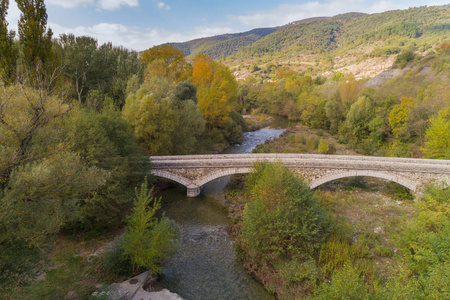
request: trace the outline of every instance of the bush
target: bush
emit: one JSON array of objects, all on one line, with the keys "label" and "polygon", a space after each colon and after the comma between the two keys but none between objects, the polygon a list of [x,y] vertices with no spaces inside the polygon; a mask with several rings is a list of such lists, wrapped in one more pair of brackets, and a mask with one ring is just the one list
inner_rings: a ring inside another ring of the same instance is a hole
[{"label": "bush", "polygon": [[155,213],[161,206],[160,199],[156,199],[151,196],[152,190],[147,190],[147,184],[146,182],[141,185],[140,191],[136,190],[135,206],[132,214],[128,219],[127,231],[124,236],[123,246],[124,252],[124,256],[132,262],[134,271],[141,267],[145,267],[152,273],[158,273],[162,261],[173,253],[176,249],[177,244],[176,242],[180,230],[174,222],[164,217],[159,220],[155,217]]},{"label": "bush", "polygon": [[116,238],[111,245],[105,252],[101,259],[101,268],[104,273],[109,274],[115,276],[127,276],[132,274],[132,264],[130,260],[126,258],[124,254],[123,243],[123,237],[121,236]]},{"label": "bush", "polygon": [[318,152],[321,154],[325,154],[329,153],[330,149],[329,145],[328,144],[325,140],[321,138],[318,146]]},{"label": "bush", "polygon": [[306,260],[318,249],[323,225],[323,212],[319,207],[312,191],[286,167],[281,163],[270,163],[266,161],[256,163],[254,167],[255,171],[249,175],[248,187],[251,198],[244,212],[242,228],[243,238],[251,250],[256,252],[262,259],[270,262],[277,259],[291,258],[295,257],[301,261]]},{"label": "bush", "polygon": [[398,55],[395,61],[395,64],[397,64],[401,67],[399,68],[404,68],[408,62],[412,61],[415,57],[413,51],[409,50]]},{"label": "bush", "polygon": [[335,299],[368,299],[368,290],[364,284],[364,280],[360,276],[359,272],[350,265],[346,265],[341,269],[338,270],[333,273],[332,279],[330,284],[326,282],[322,283],[316,291],[313,299],[322,299],[326,300]]}]

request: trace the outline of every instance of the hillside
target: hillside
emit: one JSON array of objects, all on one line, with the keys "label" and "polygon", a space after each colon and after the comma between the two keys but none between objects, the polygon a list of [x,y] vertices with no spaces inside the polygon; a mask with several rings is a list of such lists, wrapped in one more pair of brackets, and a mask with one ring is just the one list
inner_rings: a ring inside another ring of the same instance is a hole
[{"label": "hillside", "polygon": [[233,34],[226,34],[192,40],[184,43],[169,43],[176,48],[182,50],[188,58],[192,58],[201,53],[205,54],[215,59],[222,59],[231,55],[246,46],[250,45],[263,37],[268,35],[278,30],[279,27],[274,28],[258,28],[245,32]]},{"label": "hillside", "polygon": [[266,78],[272,77],[269,67],[273,63],[286,66],[298,72],[317,74],[322,74],[328,71],[348,71],[353,73],[359,78],[373,77],[391,66],[398,54],[411,49],[416,52],[423,55],[437,44],[450,38],[450,5],[418,7],[405,10],[397,10],[374,14],[350,13],[330,17],[314,18],[293,22],[282,27],[256,29],[243,33],[222,35],[195,40],[184,43],[178,43],[172,44],[177,48],[183,50],[190,60],[199,53],[203,53],[221,61],[237,70],[242,78],[252,74],[257,77]]}]

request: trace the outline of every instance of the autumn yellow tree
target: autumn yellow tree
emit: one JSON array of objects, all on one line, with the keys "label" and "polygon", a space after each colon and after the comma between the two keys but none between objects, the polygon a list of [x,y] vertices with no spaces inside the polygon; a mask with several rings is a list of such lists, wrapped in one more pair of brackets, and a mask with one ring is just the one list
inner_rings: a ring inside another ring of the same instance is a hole
[{"label": "autumn yellow tree", "polygon": [[413,98],[409,97],[403,97],[400,99],[400,103],[395,105],[389,114],[389,124],[395,137],[398,138],[407,138],[408,134],[409,114],[411,109],[414,104]]},{"label": "autumn yellow tree", "polygon": [[209,126],[216,127],[224,127],[227,121],[230,120],[230,113],[237,105],[237,94],[238,86],[236,80],[227,67],[222,64],[214,62],[211,58],[200,53],[194,60],[192,78],[192,83],[197,87],[198,105],[200,110]]},{"label": "autumn yellow tree", "polygon": [[146,63],[147,67],[146,76],[147,80],[153,77],[162,78],[166,78],[170,82],[176,82],[184,80],[189,76],[189,66],[186,64],[184,52],[170,45],[159,45],[151,48],[145,51],[140,55],[140,59]]}]

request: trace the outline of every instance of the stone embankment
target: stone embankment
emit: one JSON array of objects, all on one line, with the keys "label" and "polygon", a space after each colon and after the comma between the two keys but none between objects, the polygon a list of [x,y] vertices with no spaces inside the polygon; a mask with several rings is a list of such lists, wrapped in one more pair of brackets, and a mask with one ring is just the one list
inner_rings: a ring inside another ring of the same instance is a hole
[{"label": "stone embankment", "polygon": [[106,295],[108,299],[115,300],[178,300],[182,300],[184,299],[177,294],[173,293],[166,289],[162,289],[161,291],[154,291],[150,292],[145,290],[148,282],[151,278],[148,272],[144,272],[128,280],[121,283],[115,283],[109,286],[109,291],[96,292],[92,295],[95,297],[100,297]]}]

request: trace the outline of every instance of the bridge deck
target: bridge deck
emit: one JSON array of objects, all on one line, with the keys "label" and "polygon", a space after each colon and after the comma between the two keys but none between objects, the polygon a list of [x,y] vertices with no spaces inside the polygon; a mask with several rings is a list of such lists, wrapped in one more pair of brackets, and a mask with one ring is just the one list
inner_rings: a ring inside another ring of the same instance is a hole
[{"label": "bridge deck", "polygon": [[357,170],[369,170],[424,173],[450,174],[450,160],[404,158],[361,156],[331,155],[299,154],[221,154],[217,155],[193,155],[171,156],[151,156],[150,160],[154,169],[165,169],[216,168],[251,167],[257,160],[279,161],[283,162],[287,167],[311,168],[346,169]]}]

